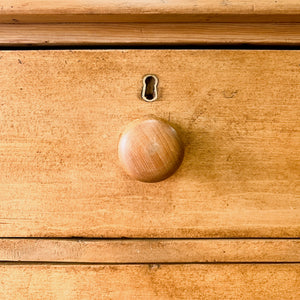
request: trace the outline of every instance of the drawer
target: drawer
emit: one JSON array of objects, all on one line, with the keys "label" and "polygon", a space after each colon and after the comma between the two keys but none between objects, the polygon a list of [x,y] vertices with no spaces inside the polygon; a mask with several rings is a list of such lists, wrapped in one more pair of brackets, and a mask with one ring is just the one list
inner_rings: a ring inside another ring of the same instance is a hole
[{"label": "drawer", "polygon": [[[119,265],[115,266],[109,265],[77,265],[76,267],[68,265],[36,265],[14,266],[0,265],[0,272],[1,280],[7,282],[7,294],[0,290],[0,296],[5,299],[31,299],[97,299],[101,298],[108,299],[242,299],[299,299],[297,289],[297,275],[299,279],[299,264],[292,265],[288,264],[258,264],[254,265],[240,264],[234,265],[208,264],[186,265],[164,265],[160,266],[130,265]],[[16,289],[20,293],[15,293]]]},{"label": "drawer", "polygon": [[[0,237],[55,237],[118,238],[122,237],[141,238],[233,238],[240,237],[297,238],[300,232],[299,171],[299,138],[300,51],[242,50],[141,50],[88,50],[0,51],[0,58],[0,170]],[[118,158],[118,144],[121,133],[132,121],[150,115],[163,119],[175,128],[183,142],[185,150],[183,162],[174,175],[158,183],[145,183],[132,179],[123,171]],[[143,77],[152,73],[158,78],[157,101],[148,102],[142,100]]]}]

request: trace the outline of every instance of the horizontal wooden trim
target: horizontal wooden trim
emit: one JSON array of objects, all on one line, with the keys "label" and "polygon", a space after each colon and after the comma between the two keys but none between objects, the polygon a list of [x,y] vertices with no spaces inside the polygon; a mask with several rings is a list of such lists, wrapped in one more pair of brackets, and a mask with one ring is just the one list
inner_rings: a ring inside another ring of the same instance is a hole
[{"label": "horizontal wooden trim", "polygon": [[220,239],[206,240],[109,240],[97,240],[31,239],[0,239],[0,261],[66,262],[87,263],[177,263],[232,262],[300,262],[300,240],[295,239],[277,240],[251,239],[224,240]]},{"label": "horizontal wooden trim", "polygon": [[5,46],[21,46],[36,45],[40,46],[55,45],[121,45],[174,45],[178,44],[185,45],[239,44],[278,45],[300,45],[300,24],[294,23],[271,24],[261,23],[260,24],[248,23],[168,23],[161,24],[157,23],[90,23],[88,24],[20,24],[16,25],[8,24],[0,24],[0,45]]},{"label": "horizontal wooden trim", "polygon": [[179,0],[171,0],[167,1],[155,0],[150,1],[144,0],[135,1],[109,0],[100,0],[96,1],[88,0],[79,0],[65,1],[55,0],[47,1],[33,0],[29,1],[21,0],[2,0],[0,8],[0,23],[38,23],[61,22],[300,22],[300,4],[298,0],[246,0],[242,1],[238,0],[204,0],[206,1],[192,0],[185,1]]},{"label": "horizontal wooden trim", "polygon": [[299,284],[300,264],[202,264],[168,265],[53,265],[24,265],[0,264],[0,299],[114,299],[281,299],[299,299]]}]

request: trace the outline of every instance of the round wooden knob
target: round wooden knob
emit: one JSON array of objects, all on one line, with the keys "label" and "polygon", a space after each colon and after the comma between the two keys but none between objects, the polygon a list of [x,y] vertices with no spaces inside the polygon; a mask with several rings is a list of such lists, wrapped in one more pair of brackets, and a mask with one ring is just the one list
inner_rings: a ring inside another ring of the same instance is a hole
[{"label": "round wooden knob", "polygon": [[126,172],[134,179],[145,182],[158,182],[172,175],[178,168],[182,162],[184,151],[183,145],[175,129],[166,122],[160,119],[154,118],[144,118],[133,122],[132,122],[123,133],[120,139],[118,151],[121,163]]}]

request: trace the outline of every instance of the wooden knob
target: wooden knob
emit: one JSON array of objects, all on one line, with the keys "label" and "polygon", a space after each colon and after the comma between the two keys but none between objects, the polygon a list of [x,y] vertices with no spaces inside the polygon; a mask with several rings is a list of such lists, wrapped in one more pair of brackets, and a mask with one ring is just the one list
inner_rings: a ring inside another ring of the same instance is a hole
[{"label": "wooden knob", "polygon": [[134,179],[145,182],[158,182],[172,175],[179,167],[183,159],[184,151],[183,145],[176,130],[166,122],[157,118],[150,118],[148,117],[132,122],[123,133],[120,139],[119,144],[118,152],[121,163],[126,172]]}]

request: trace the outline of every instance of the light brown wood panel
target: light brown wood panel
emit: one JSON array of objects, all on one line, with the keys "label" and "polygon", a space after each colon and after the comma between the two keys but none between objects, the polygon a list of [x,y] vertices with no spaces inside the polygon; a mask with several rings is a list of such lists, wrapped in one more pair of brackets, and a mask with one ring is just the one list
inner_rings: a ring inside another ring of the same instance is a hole
[{"label": "light brown wood panel", "polygon": [[225,264],[149,265],[44,265],[0,264],[0,299],[108,299],[281,299],[299,299],[300,264]]},{"label": "light brown wood panel", "polygon": [[300,20],[300,4],[298,0],[229,0],[183,0],[154,0],[150,1],[144,0],[131,0],[127,1],[119,0],[74,0],[70,1],[50,0],[2,0],[0,7],[0,22],[15,23],[23,22],[32,23],[65,22],[183,22],[201,21],[210,22],[236,22],[254,22],[258,21],[265,22],[277,22],[284,21],[291,22]]},{"label": "light brown wood panel", "polygon": [[155,45],[171,45],[222,44],[231,44],[290,45],[300,45],[300,24],[296,23],[190,23],[102,23],[76,24],[72,23],[68,24],[0,24],[0,45],[7,46],[20,46],[37,45],[41,46],[58,45]]},{"label": "light brown wood panel", "polygon": [[226,240],[218,239],[190,240],[175,240],[167,239],[157,240],[153,239],[145,240],[91,240],[83,239],[79,240],[55,239],[0,239],[0,261],[45,262],[64,262],[87,263],[168,263],[223,262],[300,262],[300,240],[292,239],[266,239],[245,239],[247,240],[233,239]]},{"label": "light brown wood panel", "polygon": [[[0,236],[7,237],[124,237],[299,237],[300,229],[299,172],[299,133],[300,51],[152,50],[96,50],[92,51],[0,51],[0,70]],[[185,145],[185,157],[179,170],[167,180],[152,184],[131,180],[122,170],[118,161],[117,149],[119,137],[125,127],[133,120],[149,114],[168,120],[179,132]],[[157,74],[159,81],[157,102],[148,103],[141,100],[142,79],[145,74]]]}]

